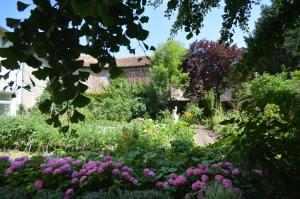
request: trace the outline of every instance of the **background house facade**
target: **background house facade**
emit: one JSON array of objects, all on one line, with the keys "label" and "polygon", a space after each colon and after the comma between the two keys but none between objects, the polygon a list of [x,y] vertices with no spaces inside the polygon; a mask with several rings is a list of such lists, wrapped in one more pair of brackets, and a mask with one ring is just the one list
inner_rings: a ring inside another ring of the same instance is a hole
[{"label": "background house facade", "polygon": [[[21,68],[19,70],[11,71],[9,75],[8,79],[0,79],[0,115],[16,115],[21,104],[26,109],[30,109],[35,104],[37,99],[41,94],[46,86],[46,82],[36,79],[31,73],[35,70],[24,63],[20,63]],[[0,47],[7,47],[12,44],[5,40],[4,35],[6,30],[0,27]],[[24,89],[17,89],[18,86],[32,85],[31,80],[35,82],[35,87],[32,87],[30,92]],[[5,88],[11,80],[15,83],[12,90],[6,89]],[[3,66],[2,68],[0,62],[0,74],[3,75],[8,72]],[[0,57],[0,60],[4,59]],[[12,96],[15,95],[15,97]]]}]

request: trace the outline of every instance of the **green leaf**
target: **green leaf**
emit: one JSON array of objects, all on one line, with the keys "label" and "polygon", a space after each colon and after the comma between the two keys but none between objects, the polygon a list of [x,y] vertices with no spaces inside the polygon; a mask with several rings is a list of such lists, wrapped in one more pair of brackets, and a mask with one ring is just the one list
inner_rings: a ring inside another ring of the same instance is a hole
[{"label": "green leaf", "polygon": [[70,117],[71,122],[78,123],[76,122],[83,121],[85,118],[85,116],[81,113],[76,110],[75,110],[71,118]]},{"label": "green leaf", "polygon": [[40,103],[39,104],[39,108],[41,111],[41,112],[45,113],[49,112],[52,104],[51,100],[47,99],[45,100]]},{"label": "green leaf", "polygon": [[88,97],[81,95],[83,94],[78,94],[76,98],[73,100],[72,105],[74,105],[76,107],[80,107],[80,108],[85,106],[86,105],[90,103],[90,99]]},{"label": "green leaf", "polygon": [[188,40],[192,38],[193,37],[193,33],[191,31],[186,37]]},{"label": "green leaf", "polygon": [[6,59],[1,61],[1,65],[2,65],[6,68],[12,70],[19,69],[20,67],[19,62],[18,64],[17,60],[13,59]]},{"label": "green leaf", "polygon": [[149,21],[149,17],[148,16],[144,16],[140,18],[141,23],[147,23]]},{"label": "green leaf", "polygon": [[25,10],[29,5],[30,4],[26,4],[20,1],[18,1],[17,4],[17,10],[20,12]]},{"label": "green leaf", "polygon": [[19,26],[20,24],[20,20],[19,19],[7,18],[6,17],[6,22],[7,26],[11,28],[15,28]]}]

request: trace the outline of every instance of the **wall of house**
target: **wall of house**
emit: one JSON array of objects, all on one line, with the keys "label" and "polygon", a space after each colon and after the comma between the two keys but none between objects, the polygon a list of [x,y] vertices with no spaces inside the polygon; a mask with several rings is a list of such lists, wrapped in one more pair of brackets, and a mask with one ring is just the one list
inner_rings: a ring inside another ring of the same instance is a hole
[{"label": "wall of house", "polygon": [[[21,69],[17,70],[11,71],[8,80],[0,79],[0,115],[3,114],[16,115],[21,103],[26,109],[30,109],[35,103],[37,99],[42,93],[46,85],[46,81],[42,81],[35,78],[31,73],[35,70],[24,63],[21,63]],[[3,39],[4,32],[0,30],[0,47],[6,47],[10,45],[8,42],[3,43]],[[16,82],[15,83],[12,90],[4,90],[4,87],[7,86],[10,81]],[[30,92],[24,89],[17,89],[18,86],[24,86],[29,84],[32,88]],[[1,67],[0,74],[2,75],[8,72],[4,67]],[[30,79],[31,79],[36,83],[34,88]],[[16,97],[12,98],[12,94],[15,94]],[[0,57],[0,60],[4,59]]]}]

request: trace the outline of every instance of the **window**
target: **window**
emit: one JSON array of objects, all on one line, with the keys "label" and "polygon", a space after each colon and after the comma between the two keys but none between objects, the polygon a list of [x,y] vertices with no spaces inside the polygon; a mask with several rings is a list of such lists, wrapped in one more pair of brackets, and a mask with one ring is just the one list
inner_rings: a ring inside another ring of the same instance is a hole
[{"label": "window", "polygon": [[1,93],[0,91],[0,116],[3,115],[8,115],[10,114],[11,102],[11,95],[8,93]]}]

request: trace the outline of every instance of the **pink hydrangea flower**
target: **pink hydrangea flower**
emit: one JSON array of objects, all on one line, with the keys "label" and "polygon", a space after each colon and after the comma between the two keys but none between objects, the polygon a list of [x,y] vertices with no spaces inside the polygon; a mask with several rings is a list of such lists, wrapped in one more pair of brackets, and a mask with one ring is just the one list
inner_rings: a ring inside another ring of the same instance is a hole
[{"label": "pink hydrangea flower", "polygon": [[239,169],[233,169],[232,171],[232,175],[239,175],[241,173]]},{"label": "pink hydrangea flower", "polygon": [[81,175],[76,171],[74,171],[71,176],[73,178],[79,177]]},{"label": "pink hydrangea flower", "polygon": [[13,173],[15,171],[10,167],[5,170],[5,174],[7,174],[8,175]]},{"label": "pink hydrangea flower", "polygon": [[103,159],[105,161],[111,161],[112,159],[112,157],[108,155],[106,156],[104,156]]},{"label": "pink hydrangea flower", "polygon": [[207,175],[202,175],[201,180],[204,182],[208,182],[209,178]]},{"label": "pink hydrangea flower", "polygon": [[112,172],[113,175],[120,175],[121,173],[122,172],[118,169],[113,169]]},{"label": "pink hydrangea flower", "polygon": [[220,175],[216,175],[215,178],[216,181],[221,182],[223,181],[224,177],[225,176]]},{"label": "pink hydrangea flower", "polygon": [[188,168],[186,171],[186,175],[188,176],[192,176],[193,174],[193,169],[192,168]]},{"label": "pink hydrangea flower", "polygon": [[175,179],[175,181],[174,185],[177,186],[184,185],[186,182],[186,178],[184,176],[180,175]]},{"label": "pink hydrangea flower", "polygon": [[169,178],[174,180],[178,177],[177,174],[173,173],[171,174],[170,174]]},{"label": "pink hydrangea flower", "polygon": [[51,174],[53,172],[53,168],[51,167],[49,167],[45,169],[41,172],[45,175],[47,174]]},{"label": "pink hydrangea flower", "polygon": [[225,188],[232,188],[232,184],[231,180],[227,179],[223,179],[222,183]]},{"label": "pink hydrangea flower", "polygon": [[228,171],[224,169],[222,169],[221,172],[221,174],[225,176],[229,174],[229,171]]},{"label": "pink hydrangea flower", "polygon": [[43,181],[41,180],[37,180],[34,185],[36,190],[40,190],[43,186]]},{"label": "pink hydrangea flower", "polygon": [[229,162],[225,162],[223,166],[227,168],[229,168],[233,167],[233,164]]},{"label": "pink hydrangea flower", "polygon": [[76,178],[72,178],[71,183],[72,184],[76,184],[80,181]]},{"label": "pink hydrangea flower", "polygon": [[204,173],[204,171],[198,168],[194,168],[196,169],[193,169],[193,175],[200,175]]},{"label": "pink hydrangea flower", "polygon": [[87,176],[82,176],[79,181],[80,181],[80,183],[84,182],[87,178]]},{"label": "pink hydrangea flower", "polygon": [[53,172],[53,175],[58,175],[63,173],[63,171],[62,170],[58,168],[59,169],[55,169]]},{"label": "pink hydrangea flower", "polygon": [[164,187],[164,186],[163,182],[159,182],[161,181],[157,182],[156,183],[156,187],[159,188],[159,189]]},{"label": "pink hydrangea flower", "polygon": [[201,181],[197,180],[199,181],[196,181],[196,182],[192,184],[192,190],[195,191],[202,189],[205,185],[205,183]]},{"label": "pink hydrangea flower", "polygon": [[197,167],[202,170],[205,170],[206,168],[206,166],[202,164],[198,164],[198,166]]},{"label": "pink hydrangea flower", "polygon": [[71,188],[70,188],[66,190],[64,197],[64,199],[68,199],[71,198],[74,194],[74,190]]}]

